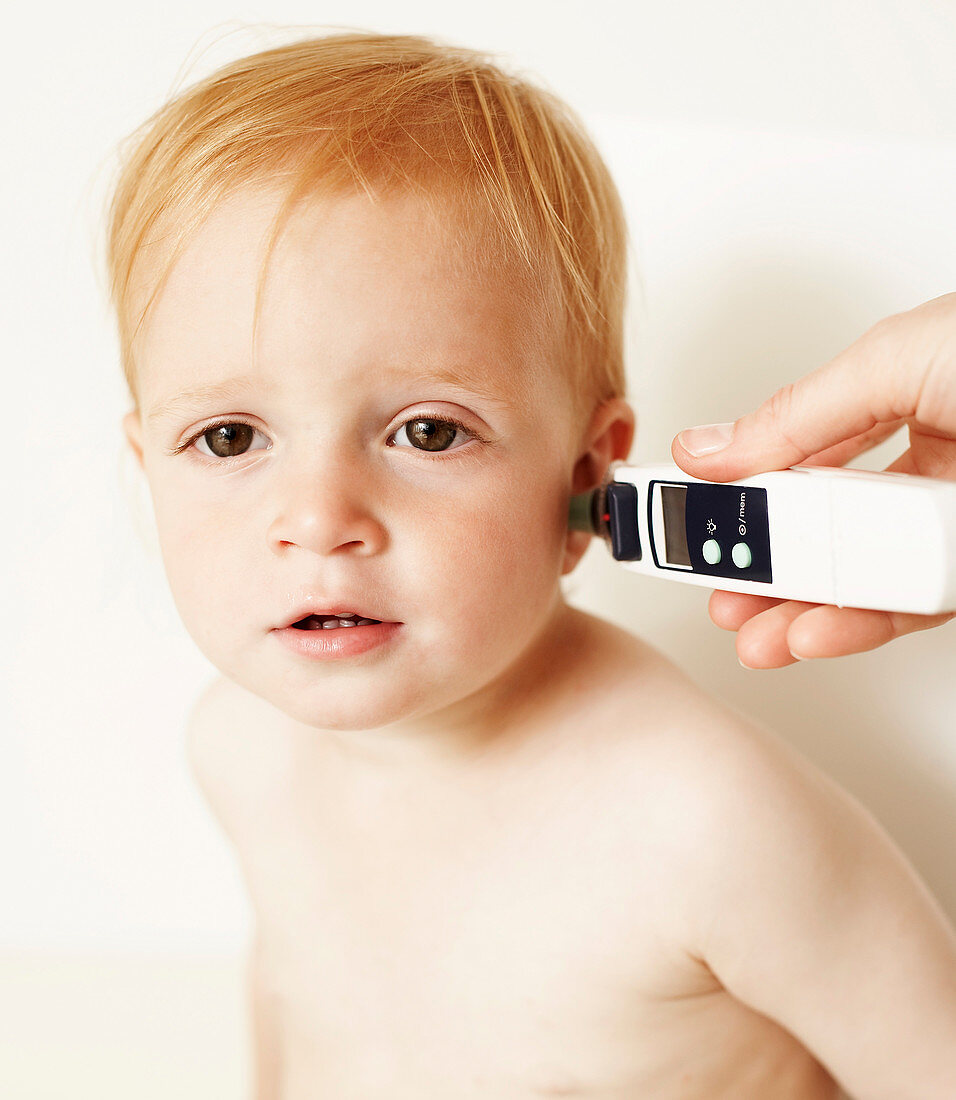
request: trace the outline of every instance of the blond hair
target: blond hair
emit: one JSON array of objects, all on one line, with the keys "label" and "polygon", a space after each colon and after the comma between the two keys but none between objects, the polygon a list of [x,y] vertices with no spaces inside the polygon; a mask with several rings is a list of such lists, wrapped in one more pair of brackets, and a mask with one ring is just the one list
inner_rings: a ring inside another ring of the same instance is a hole
[{"label": "blond hair", "polygon": [[[591,403],[624,393],[623,322],[626,274],[626,227],[621,201],[605,164],[577,117],[554,95],[502,69],[477,52],[446,46],[422,37],[349,33],[309,38],[260,52],[228,64],[172,98],[125,140],[108,214],[107,262],[110,291],[118,319],[122,364],[129,391],[139,405],[133,343],[178,257],[217,202],[242,184],[269,182],[284,187],[284,199],[274,222],[256,297],[257,318],[266,268],[276,241],[298,199],[360,188],[370,194],[398,187],[457,204],[472,226],[480,221],[485,246],[504,252],[541,286],[556,288],[562,340],[575,398]],[[165,250],[166,262],[138,319],[132,317],[144,252],[159,242]]]}]

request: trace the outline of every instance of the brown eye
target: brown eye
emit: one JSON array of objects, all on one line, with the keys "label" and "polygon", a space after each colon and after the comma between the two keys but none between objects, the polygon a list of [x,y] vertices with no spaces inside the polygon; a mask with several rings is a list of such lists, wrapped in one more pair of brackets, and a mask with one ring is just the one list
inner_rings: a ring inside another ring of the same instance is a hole
[{"label": "brown eye", "polygon": [[213,457],[222,458],[236,457],[245,453],[250,447],[258,431],[248,424],[238,422],[217,425],[204,432],[197,441],[204,443]]},{"label": "brown eye", "polygon": [[415,419],[404,424],[395,434],[396,441],[400,441],[403,436],[413,448],[433,452],[448,450],[462,430],[457,424],[447,421],[435,419]]}]

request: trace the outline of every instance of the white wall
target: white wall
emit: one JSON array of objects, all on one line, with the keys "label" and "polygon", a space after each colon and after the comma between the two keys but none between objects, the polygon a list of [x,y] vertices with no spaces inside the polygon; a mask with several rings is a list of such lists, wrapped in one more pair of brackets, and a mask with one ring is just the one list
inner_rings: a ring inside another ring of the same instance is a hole
[{"label": "white wall", "polygon": [[[612,165],[627,203],[644,290],[633,317],[632,390],[640,422],[635,459],[666,458],[673,433],[695,423],[735,419],[789,380],[831,357],[880,317],[953,289],[956,254],[956,7],[922,0],[649,3],[591,0],[584,28],[579,3],[454,5],[428,0],[290,3],[229,7],[206,0],[170,0],[157,7],[93,0],[58,13],[22,8],[13,17],[3,69],[7,171],[2,178],[4,335],[3,388],[7,395],[2,674],[3,766],[0,770],[0,949],[238,952],[248,931],[248,915],[233,857],[192,785],[183,758],[183,718],[212,671],[179,624],[156,553],[138,535],[127,497],[149,500],[123,450],[119,421],[127,405],[97,252],[113,145],[167,97],[190,55],[192,77],[272,41],[243,23],[316,24],[423,33],[498,52],[547,82],[585,117]],[[956,623],[853,658],[757,673],[739,668],[730,636],[709,623],[704,590],[624,574],[595,546],[572,582],[573,599],[646,635],[707,688],[775,728],[857,794],[885,824],[956,919],[956,727],[953,680]],[[898,438],[859,465],[883,466],[903,448]]]}]

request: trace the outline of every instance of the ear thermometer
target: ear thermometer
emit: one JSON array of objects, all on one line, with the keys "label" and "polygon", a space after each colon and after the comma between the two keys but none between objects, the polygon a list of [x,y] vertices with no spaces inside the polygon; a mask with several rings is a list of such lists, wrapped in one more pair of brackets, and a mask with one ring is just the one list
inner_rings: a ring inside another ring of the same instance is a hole
[{"label": "ear thermometer", "polygon": [[609,543],[614,560],[634,572],[719,589],[822,604],[924,614],[956,610],[956,483],[911,475],[805,465],[756,475],[740,482],[714,483],[694,478],[672,463],[613,467],[611,480],[599,488],[571,499],[570,527],[598,535]]}]

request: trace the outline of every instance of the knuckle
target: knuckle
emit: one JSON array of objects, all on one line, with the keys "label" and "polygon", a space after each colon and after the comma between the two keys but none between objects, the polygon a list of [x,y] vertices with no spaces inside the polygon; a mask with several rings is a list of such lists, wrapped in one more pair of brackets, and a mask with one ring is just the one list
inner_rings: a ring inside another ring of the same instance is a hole
[{"label": "knuckle", "polygon": [[788,383],[773,394],[767,401],[764,407],[764,412],[772,432],[795,452],[803,453],[803,449],[797,443],[793,435],[793,426],[795,422],[796,404],[796,387],[794,383]]},{"label": "knuckle", "polygon": [[794,400],[794,383],[789,383],[776,391],[767,401],[767,410],[770,418],[775,422],[784,424],[792,409]]}]

